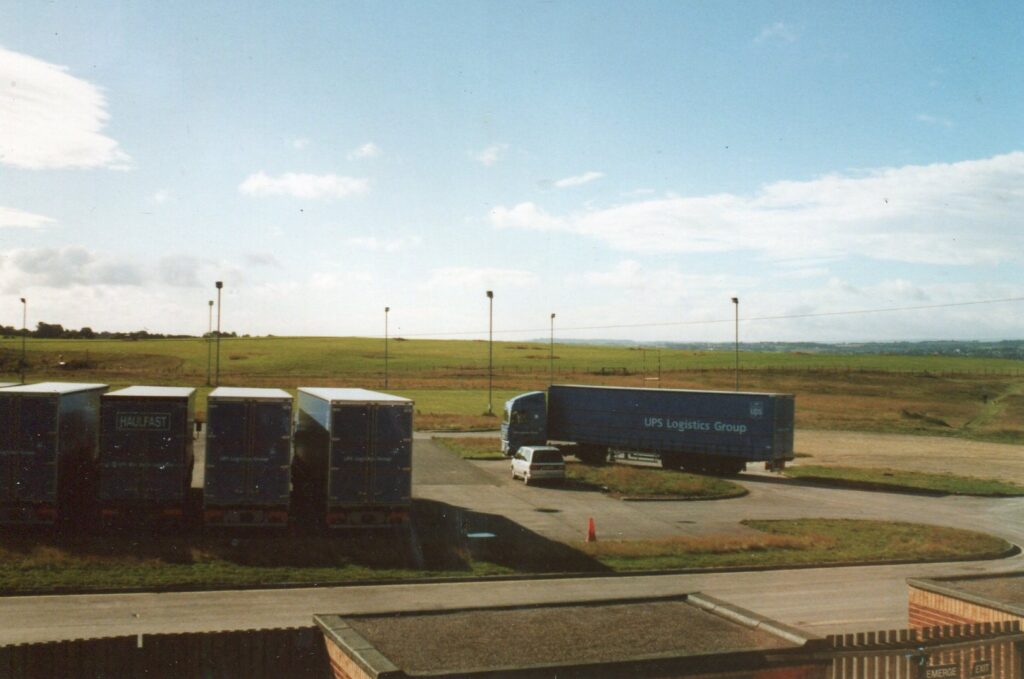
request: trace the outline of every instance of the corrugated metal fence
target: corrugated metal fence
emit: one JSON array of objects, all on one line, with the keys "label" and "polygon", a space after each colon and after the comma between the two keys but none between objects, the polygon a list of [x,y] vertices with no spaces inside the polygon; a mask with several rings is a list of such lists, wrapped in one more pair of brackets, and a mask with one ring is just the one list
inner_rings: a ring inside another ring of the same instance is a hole
[{"label": "corrugated metal fence", "polygon": [[310,627],[202,633],[160,634],[0,646],[0,679],[25,679],[41,677],[78,677],[94,679],[226,678],[275,679],[282,677],[301,679],[322,679],[331,676],[322,634],[317,628]]}]

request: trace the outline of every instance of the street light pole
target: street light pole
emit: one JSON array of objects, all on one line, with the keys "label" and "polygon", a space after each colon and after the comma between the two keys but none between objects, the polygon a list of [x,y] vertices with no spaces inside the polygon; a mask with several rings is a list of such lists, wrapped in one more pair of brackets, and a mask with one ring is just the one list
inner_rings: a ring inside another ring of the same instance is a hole
[{"label": "street light pole", "polygon": [[549,384],[553,384],[554,370],[554,351],[553,347],[554,337],[554,322],[556,317],[556,313],[550,313],[550,328],[551,326],[550,335],[549,357],[550,367],[550,377]]},{"label": "street light pole", "polygon": [[487,290],[486,295],[489,301],[489,340],[488,344],[489,352],[488,409],[486,414],[493,415],[492,399],[493,383],[493,299],[494,295],[492,290]]},{"label": "street light pole", "polygon": [[384,308],[385,318],[384,347],[384,385],[385,389],[388,388],[388,314],[391,308],[387,306]]},{"label": "street light pole", "polygon": [[27,326],[27,303],[26,298],[23,297],[19,299],[23,305],[23,318],[22,341],[22,349],[20,377],[22,385],[25,383],[26,362],[26,348]]},{"label": "street light pole", "polygon": [[732,297],[732,303],[734,304],[735,312],[735,391],[739,392],[739,346],[738,323],[738,315],[739,301],[738,297]]},{"label": "street light pole", "polygon": [[222,312],[221,298],[223,283],[222,281],[216,281],[215,285],[217,290],[217,313],[216,346],[216,372],[215,385],[219,387],[220,359],[221,320],[221,310]]},{"label": "street light pole", "polygon": [[212,333],[213,327],[212,325],[214,300],[208,300],[208,331],[206,340],[208,351],[206,385],[211,387],[211,374],[212,352],[212,344],[213,340]]}]

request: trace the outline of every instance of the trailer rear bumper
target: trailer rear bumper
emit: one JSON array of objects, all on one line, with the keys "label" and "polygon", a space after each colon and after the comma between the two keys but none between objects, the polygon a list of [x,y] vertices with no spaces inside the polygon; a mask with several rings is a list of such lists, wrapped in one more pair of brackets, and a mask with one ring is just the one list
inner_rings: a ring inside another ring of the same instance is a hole
[{"label": "trailer rear bumper", "polygon": [[406,505],[390,505],[386,506],[340,506],[330,507],[327,512],[326,521],[328,528],[359,527],[377,527],[393,525],[400,525],[407,522],[410,516],[410,507]]},{"label": "trailer rear bumper", "polygon": [[170,504],[166,503],[149,504],[137,503],[108,503],[100,503],[97,513],[98,517],[102,523],[107,525],[144,524],[164,523],[171,524],[179,524],[185,521],[187,514],[183,503]]},{"label": "trailer rear bumper", "polygon": [[289,512],[287,506],[257,506],[208,506],[203,511],[204,524],[208,526],[219,526],[242,527],[246,526],[261,527],[287,527],[289,523]]},{"label": "trailer rear bumper", "polygon": [[58,517],[56,505],[46,503],[35,503],[17,504],[9,503],[0,505],[0,524],[7,525],[52,525],[56,523]]}]

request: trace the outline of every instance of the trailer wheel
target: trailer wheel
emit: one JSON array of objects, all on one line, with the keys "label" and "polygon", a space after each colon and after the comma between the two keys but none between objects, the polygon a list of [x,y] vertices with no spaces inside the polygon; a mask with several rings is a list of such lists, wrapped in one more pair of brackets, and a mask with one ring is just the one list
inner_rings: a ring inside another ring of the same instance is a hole
[{"label": "trailer wheel", "polygon": [[590,465],[599,465],[604,463],[607,459],[608,453],[608,449],[597,446],[586,446],[580,445],[575,449],[574,454],[582,463]]},{"label": "trailer wheel", "polygon": [[660,460],[662,469],[679,470],[682,468],[682,459],[680,455],[676,454],[663,454]]}]

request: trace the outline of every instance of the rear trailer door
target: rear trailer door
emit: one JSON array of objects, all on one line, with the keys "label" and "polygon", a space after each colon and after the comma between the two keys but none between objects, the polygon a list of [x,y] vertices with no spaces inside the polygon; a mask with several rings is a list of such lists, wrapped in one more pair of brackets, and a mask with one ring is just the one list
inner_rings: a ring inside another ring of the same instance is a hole
[{"label": "rear trailer door", "polygon": [[120,502],[179,503],[184,499],[191,484],[191,457],[189,453],[191,443],[190,418],[188,399],[170,400],[146,398],[132,399],[120,397],[109,397],[104,400],[101,415],[102,446],[100,456],[100,473],[99,496],[101,501]]},{"label": "rear trailer door", "polygon": [[367,404],[353,405],[335,405],[332,411],[332,419],[328,483],[328,504],[341,506],[364,505],[372,503],[372,475],[373,459],[370,447],[371,431],[371,406]]},{"label": "rear trailer door", "polygon": [[205,504],[247,507],[279,506],[288,504],[290,488],[290,404],[272,401],[225,401],[209,404],[205,489]]},{"label": "rear trailer door", "polygon": [[411,498],[411,440],[409,433],[412,429],[412,407],[407,405],[393,406],[380,405],[373,408],[373,429],[374,433],[373,456],[370,469],[371,501],[383,505],[403,505],[409,503]]},{"label": "rear trailer door", "polygon": [[57,499],[57,463],[58,429],[57,402],[55,397],[8,394],[0,396],[0,503],[54,503]]}]

